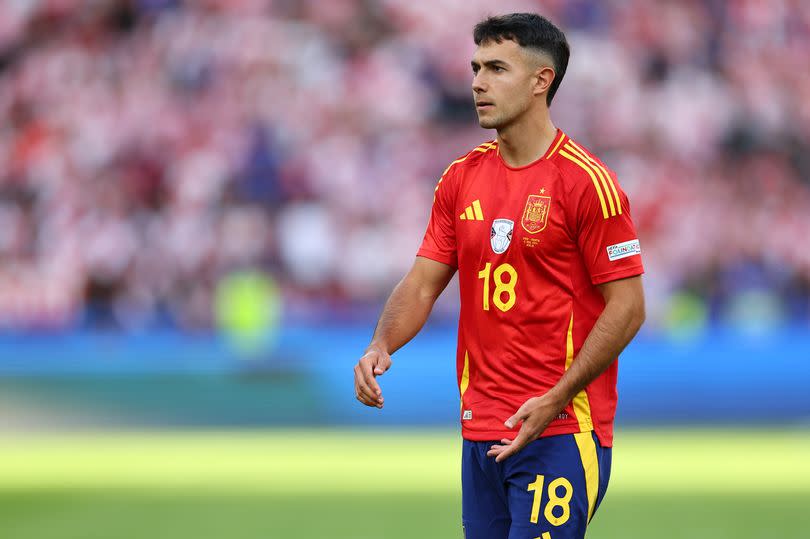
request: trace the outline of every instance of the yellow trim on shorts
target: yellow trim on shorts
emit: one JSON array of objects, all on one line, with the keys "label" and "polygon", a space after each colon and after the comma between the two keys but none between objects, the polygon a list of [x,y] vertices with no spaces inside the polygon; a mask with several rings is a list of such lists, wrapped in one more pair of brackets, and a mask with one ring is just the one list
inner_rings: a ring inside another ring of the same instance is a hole
[{"label": "yellow trim on shorts", "polygon": [[578,447],[582,462],[586,483],[586,489],[588,500],[588,523],[592,519],[594,512],[598,495],[599,483],[599,464],[597,456],[596,447],[592,431],[577,433],[573,434]]}]

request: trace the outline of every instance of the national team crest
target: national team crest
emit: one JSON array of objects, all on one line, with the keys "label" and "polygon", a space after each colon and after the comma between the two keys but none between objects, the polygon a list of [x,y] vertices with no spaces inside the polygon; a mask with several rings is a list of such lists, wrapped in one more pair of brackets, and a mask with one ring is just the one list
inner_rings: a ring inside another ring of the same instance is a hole
[{"label": "national team crest", "polygon": [[532,234],[539,232],[545,229],[548,221],[548,217],[550,209],[551,200],[551,196],[533,195],[529,195],[524,211],[521,223],[524,230]]},{"label": "national team crest", "polygon": [[501,254],[505,252],[509,246],[512,238],[513,233],[514,221],[507,219],[494,219],[491,229],[491,244],[493,251],[497,254]]}]

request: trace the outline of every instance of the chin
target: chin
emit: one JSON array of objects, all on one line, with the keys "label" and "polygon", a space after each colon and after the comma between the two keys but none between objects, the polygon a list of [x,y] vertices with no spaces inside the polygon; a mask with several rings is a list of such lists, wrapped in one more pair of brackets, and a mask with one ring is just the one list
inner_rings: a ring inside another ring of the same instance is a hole
[{"label": "chin", "polygon": [[487,129],[497,129],[501,123],[494,119],[483,118],[479,118],[479,123],[480,127]]}]

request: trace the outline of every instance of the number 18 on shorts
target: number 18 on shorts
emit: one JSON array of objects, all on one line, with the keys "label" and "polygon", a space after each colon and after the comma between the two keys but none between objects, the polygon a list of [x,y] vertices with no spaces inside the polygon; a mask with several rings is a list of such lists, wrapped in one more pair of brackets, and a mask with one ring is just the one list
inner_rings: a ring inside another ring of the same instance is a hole
[{"label": "number 18 on shorts", "polygon": [[605,494],[609,478],[611,461],[611,449],[602,447],[592,432],[539,438],[500,464],[485,455],[494,442],[475,442],[464,439],[462,457],[463,525],[466,539],[583,539],[587,525]]}]

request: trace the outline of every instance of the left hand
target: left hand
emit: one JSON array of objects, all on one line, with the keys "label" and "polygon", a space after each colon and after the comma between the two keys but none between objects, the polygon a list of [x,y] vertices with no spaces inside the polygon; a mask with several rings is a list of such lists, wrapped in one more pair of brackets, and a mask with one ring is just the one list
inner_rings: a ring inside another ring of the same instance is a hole
[{"label": "left hand", "polygon": [[521,421],[523,422],[516,437],[511,440],[505,438],[501,440],[501,444],[494,444],[486,455],[490,457],[496,457],[496,462],[500,462],[522,450],[526,445],[540,436],[549,424],[559,413],[564,406],[552,399],[548,393],[541,396],[528,399],[517,411],[513,416],[506,420],[505,425],[512,430]]}]

